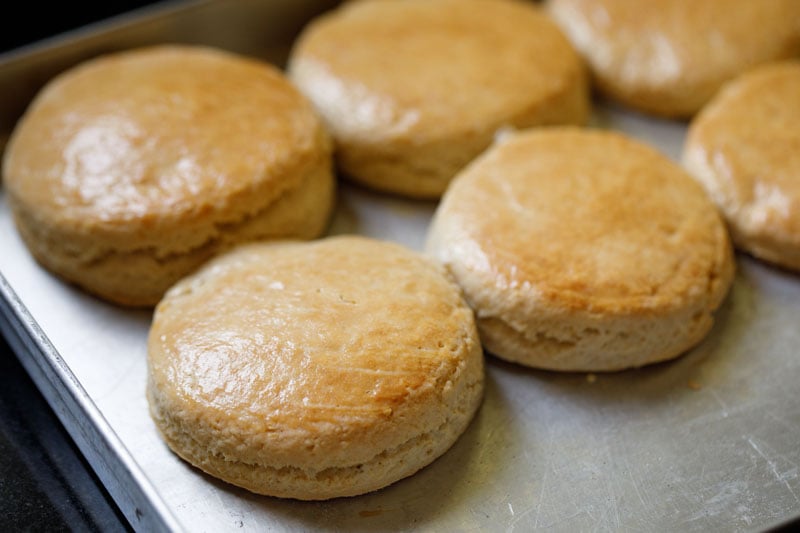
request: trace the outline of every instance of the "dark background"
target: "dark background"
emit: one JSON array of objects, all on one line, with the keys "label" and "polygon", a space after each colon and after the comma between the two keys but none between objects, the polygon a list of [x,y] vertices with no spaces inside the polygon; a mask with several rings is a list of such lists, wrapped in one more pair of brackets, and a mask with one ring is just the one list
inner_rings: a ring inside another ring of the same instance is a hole
[{"label": "dark background", "polygon": [[[90,468],[5,341],[0,336],[0,531],[125,531],[131,528]],[[0,26],[0,53],[153,3],[139,0],[92,3],[90,11],[83,2],[15,2],[13,13],[4,12]]]},{"label": "dark background", "polygon": [[4,340],[0,337],[0,531],[123,531],[128,527],[125,519],[120,513],[75,446]]},{"label": "dark background", "polygon": [[[12,12],[4,11],[0,25],[0,52],[5,51],[113,16],[157,2],[137,0],[112,0],[107,2],[54,2],[50,3],[30,1],[14,2]],[[8,3],[3,6],[8,9]]]}]

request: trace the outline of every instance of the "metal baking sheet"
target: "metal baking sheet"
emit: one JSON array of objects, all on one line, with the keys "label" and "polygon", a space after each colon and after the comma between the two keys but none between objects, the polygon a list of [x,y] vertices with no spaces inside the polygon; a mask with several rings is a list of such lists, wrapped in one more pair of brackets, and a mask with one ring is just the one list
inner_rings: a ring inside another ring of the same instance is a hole
[{"label": "metal baking sheet", "polygon": [[[486,397],[476,419],[452,449],[424,470],[383,490],[363,496],[309,504],[257,496],[208,477],[168,452],[149,417],[144,393],[149,312],[120,309],[87,296],[43,271],[30,257],[14,229],[5,200],[0,197],[0,325],[19,356],[134,527],[141,530],[234,531],[342,530],[526,531],[763,530],[800,514],[800,277],[739,255],[736,280],[709,336],[697,347],[673,362],[615,374],[561,374],[530,370],[488,357]],[[204,42],[279,61],[301,23],[331,2],[227,1],[176,4],[104,25],[0,59],[0,86],[4,95],[27,88],[23,99],[0,102],[0,126],[7,129],[38,84],[61,68],[101,51],[163,41]],[[343,184],[331,233],[355,232],[396,241],[420,250],[435,204],[400,200]],[[686,124],[647,118],[599,104],[593,126],[619,129],[655,145],[675,159],[679,155]]]}]

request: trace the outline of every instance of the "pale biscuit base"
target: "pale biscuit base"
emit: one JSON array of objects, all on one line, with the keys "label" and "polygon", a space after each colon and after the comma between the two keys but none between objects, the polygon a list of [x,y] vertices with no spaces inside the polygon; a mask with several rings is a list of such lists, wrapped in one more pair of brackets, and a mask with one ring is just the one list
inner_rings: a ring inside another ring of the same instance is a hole
[{"label": "pale biscuit base", "polygon": [[655,150],[615,133],[561,128],[538,132],[522,132],[499,142],[455,179],[436,212],[428,237],[427,249],[446,266],[460,284],[477,317],[479,330],[486,349],[500,358],[539,368],[568,371],[610,371],[640,366],[676,357],[701,340],[713,325],[713,315],[732,283],[734,264],[726,230],[712,203],[693,179]]},{"label": "pale biscuit base", "polygon": [[588,85],[583,64],[562,33],[537,6],[506,0],[376,0],[349,3],[311,23],[299,38],[290,57],[289,75],[313,102],[323,116],[337,144],[336,159],[344,175],[372,188],[413,197],[438,198],[456,173],[490,145],[497,131],[507,127],[585,123],[589,113]]},{"label": "pale biscuit base", "polygon": [[272,66],[219,51],[201,47],[163,46],[109,55],[84,63],[55,78],[39,94],[17,126],[8,145],[3,162],[4,186],[18,229],[34,257],[46,268],[92,293],[116,303],[133,306],[153,306],[171,285],[216,253],[244,240],[285,237],[310,238],[323,233],[333,206],[334,186],[330,140],[309,102]]},{"label": "pale biscuit base", "polygon": [[170,286],[214,256],[239,243],[256,240],[293,238],[310,239],[324,233],[332,206],[334,191],[330,162],[323,158],[313,165],[313,169],[303,182],[276,199],[263,210],[236,223],[230,223],[203,244],[181,253],[156,254],[150,249],[116,250],[88,243],[81,249],[77,249],[74,242],[67,241],[64,234],[47,230],[29,218],[29,214],[12,206],[16,224],[22,238],[37,262],[60,277],[102,298],[120,304],[134,307],[155,305]]},{"label": "pale biscuit base", "polygon": [[376,490],[416,472],[447,450],[463,432],[480,404],[483,388],[483,357],[473,315],[455,284],[440,265],[399,246],[359,237],[336,237],[310,243],[247,244],[217,258],[172,288],[157,307],[148,342],[148,397],[152,416],[168,445],[184,459],[212,475],[257,493],[306,500],[350,496]]},{"label": "pale biscuit base", "polygon": [[691,123],[684,148],[683,159],[685,166],[701,182],[726,218],[735,245],[755,256],[787,268],[800,271],[800,61],[766,65],[750,71],[728,84]]},{"label": "pale biscuit base", "polygon": [[550,12],[591,66],[597,85],[607,95],[644,112],[673,117],[687,117],[693,115],[710,99],[723,83],[757,64],[800,54],[800,1],[791,0],[550,0],[547,5]]}]

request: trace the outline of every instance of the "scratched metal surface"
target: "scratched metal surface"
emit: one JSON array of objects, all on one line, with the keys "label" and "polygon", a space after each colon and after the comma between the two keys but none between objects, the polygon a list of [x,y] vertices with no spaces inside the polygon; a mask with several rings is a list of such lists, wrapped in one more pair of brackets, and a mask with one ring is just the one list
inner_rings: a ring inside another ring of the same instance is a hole
[{"label": "scratched metal surface", "polygon": [[[0,205],[0,271],[58,352],[32,354],[44,366],[66,365],[82,387],[77,405],[67,413],[113,438],[93,461],[136,471],[145,496],[186,531],[284,531],[317,530],[368,531],[421,529],[441,531],[470,530],[526,531],[759,530],[800,514],[800,278],[739,255],[737,279],[712,332],[702,344],[675,362],[611,375],[559,374],[529,370],[488,358],[486,398],[470,428],[449,452],[423,471],[386,489],[364,496],[319,503],[292,502],[257,496],[216,481],[181,462],[164,447],[148,415],[144,395],[147,312],[121,310],[80,293],[44,272],[34,263],[17,237],[4,198]],[[344,185],[331,232],[354,232],[397,241],[419,250],[435,204],[388,198]],[[678,156],[684,133],[684,124],[648,119],[601,105],[596,112],[594,127],[617,128],[656,145],[673,158]],[[126,487],[113,487],[114,496],[124,500]],[[95,408],[108,424],[98,426]],[[64,377],[53,386],[67,388]]]}]

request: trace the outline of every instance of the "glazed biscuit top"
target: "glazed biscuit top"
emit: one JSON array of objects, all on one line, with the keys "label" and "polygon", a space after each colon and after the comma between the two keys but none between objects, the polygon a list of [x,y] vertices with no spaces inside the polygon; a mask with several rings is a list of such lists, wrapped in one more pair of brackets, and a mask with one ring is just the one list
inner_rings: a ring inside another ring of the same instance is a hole
[{"label": "glazed biscuit top", "polygon": [[170,235],[178,224],[186,225],[175,239],[190,247],[214,232],[213,224],[234,222],[264,207],[301,180],[303,167],[327,150],[327,139],[310,105],[274,67],[219,51],[197,47],[163,46],[109,55],[85,63],[58,76],[39,94],[20,122],[7,149],[3,168],[6,188],[16,202],[35,213],[42,223],[110,235],[124,234],[128,246],[146,246],[160,235]]},{"label": "glazed biscuit top", "polygon": [[792,0],[550,0],[558,17],[564,21],[576,43],[587,53],[595,67],[606,73],[616,72],[620,83],[629,82],[654,86],[665,83],[691,83],[697,78],[719,75],[720,81],[736,74],[744,67],[766,59],[782,57],[800,53],[800,2]]},{"label": "glazed biscuit top", "polygon": [[528,111],[530,107],[562,93],[584,76],[582,63],[562,33],[538,7],[524,3],[502,0],[370,0],[347,4],[312,23],[301,36],[293,51],[289,72],[305,79],[304,87],[334,120],[329,120],[339,136],[393,138],[416,135],[432,139],[446,138],[456,132],[480,132],[489,125]]},{"label": "glazed biscuit top", "polygon": [[726,86],[692,123],[687,139],[687,150],[700,152],[700,157],[715,173],[713,196],[728,214],[737,217],[739,224],[769,227],[772,232],[800,244],[800,62],[785,62],[766,65],[749,72]]},{"label": "glazed biscuit top", "polygon": [[[720,299],[724,294],[713,294],[722,271],[730,268],[730,247],[724,225],[701,187],[677,166],[651,148],[612,132],[560,128],[539,132],[520,133],[496,145],[464,171],[445,196],[434,223],[438,231],[437,253],[451,268],[464,270],[456,278],[475,280],[489,286],[520,295],[519,306],[535,301],[571,309],[602,313],[651,312],[680,308],[695,299]],[[492,314],[492,302],[481,302],[486,314]],[[478,294],[486,291],[472,288],[469,293]]]},{"label": "glazed biscuit top", "polygon": [[[315,461],[360,461],[353,443],[368,434],[373,442],[364,442],[362,452],[399,445],[419,431],[444,424],[441,395],[463,375],[465,367],[480,368],[481,353],[471,310],[466,306],[455,283],[446,278],[441,267],[399,246],[357,237],[338,237],[312,243],[259,244],[244,246],[214,261],[173,288],[157,308],[149,339],[150,373],[159,401],[188,418],[196,417],[206,426],[228,425],[234,435],[247,435],[249,449],[259,449],[259,439],[270,442],[271,462],[280,462],[279,455],[296,453],[307,459],[324,452],[330,456]],[[384,429],[373,435],[368,430],[377,426]]]}]

